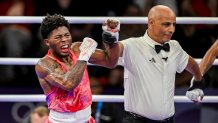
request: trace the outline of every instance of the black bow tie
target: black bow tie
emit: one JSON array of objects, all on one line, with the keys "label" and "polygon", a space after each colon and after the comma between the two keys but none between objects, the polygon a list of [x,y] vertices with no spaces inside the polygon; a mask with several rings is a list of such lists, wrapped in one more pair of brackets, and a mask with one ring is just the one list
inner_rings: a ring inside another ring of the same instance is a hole
[{"label": "black bow tie", "polygon": [[165,43],[165,44],[162,45],[164,46],[159,45],[155,45],[155,50],[158,54],[161,50],[163,50],[167,52],[171,51],[170,50],[170,48],[169,43]]}]

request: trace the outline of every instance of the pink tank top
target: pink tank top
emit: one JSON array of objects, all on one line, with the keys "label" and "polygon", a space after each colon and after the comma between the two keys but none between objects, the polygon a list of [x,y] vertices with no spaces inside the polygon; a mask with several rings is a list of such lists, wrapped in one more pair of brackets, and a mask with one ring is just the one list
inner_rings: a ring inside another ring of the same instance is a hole
[{"label": "pink tank top", "polygon": [[[86,108],[91,105],[92,101],[92,95],[90,87],[90,82],[89,80],[87,68],[86,68],[82,79],[79,85],[72,91],[67,91],[57,87],[53,87],[50,93],[46,95],[46,99],[47,103],[49,109],[60,112],[75,112]],[[66,72],[67,72],[67,69],[65,65],[59,60],[51,55],[50,51],[49,50],[47,56],[53,59],[61,65],[62,69]],[[73,52],[70,52],[70,57],[73,59],[74,63],[75,64],[78,58],[77,58]]]}]

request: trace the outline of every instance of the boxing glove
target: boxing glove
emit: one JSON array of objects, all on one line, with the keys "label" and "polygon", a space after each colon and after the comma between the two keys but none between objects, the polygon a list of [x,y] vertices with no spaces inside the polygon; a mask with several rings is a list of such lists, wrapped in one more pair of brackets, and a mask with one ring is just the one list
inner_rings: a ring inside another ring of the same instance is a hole
[{"label": "boxing glove", "polygon": [[94,53],[97,46],[97,42],[91,38],[85,37],[87,38],[84,38],[82,43],[81,44],[79,48],[80,50],[80,54],[78,60],[85,61],[87,62],[90,58],[93,53]]}]

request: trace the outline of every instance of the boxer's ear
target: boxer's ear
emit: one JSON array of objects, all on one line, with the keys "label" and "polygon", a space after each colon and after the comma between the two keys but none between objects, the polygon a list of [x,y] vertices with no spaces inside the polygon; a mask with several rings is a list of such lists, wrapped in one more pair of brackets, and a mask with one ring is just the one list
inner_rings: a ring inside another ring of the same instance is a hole
[{"label": "boxer's ear", "polygon": [[48,46],[49,46],[49,42],[48,39],[44,39],[44,43]]}]

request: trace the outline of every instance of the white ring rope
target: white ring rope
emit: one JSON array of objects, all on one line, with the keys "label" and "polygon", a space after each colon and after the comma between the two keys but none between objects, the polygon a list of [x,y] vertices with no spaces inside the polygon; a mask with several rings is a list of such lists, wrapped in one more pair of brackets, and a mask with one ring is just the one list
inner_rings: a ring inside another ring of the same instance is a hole
[{"label": "white ring rope", "polygon": [[39,59],[40,58],[0,58],[0,65],[35,65]]},{"label": "white ring rope", "polygon": [[[146,18],[148,17],[82,17],[74,16],[76,17],[69,16],[65,16],[69,21],[69,23],[74,24],[102,24],[106,19],[111,18],[115,18],[120,20],[122,24],[146,24],[148,19]],[[41,23],[44,16],[7,16],[0,16],[0,23],[26,23],[24,24],[31,23]],[[218,24],[218,17],[177,17],[176,20],[177,22],[175,23],[180,24]]]},{"label": "white ring rope", "polygon": [[[40,58],[2,58],[1,56],[0,61],[0,65],[35,65],[39,59]],[[213,64],[214,65],[218,65],[218,60],[217,58]],[[197,63],[201,63],[199,62],[203,59],[195,59]],[[89,65],[91,65],[90,63]]]},{"label": "white ring rope", "polygon": [[[0,95],[0,102],[45,102],[45,95],[41,95],[42,94],[38,95]],[[93,102],[123,102],[124,100],[124,96],[120,95],[93,95]],[[205,96],[202,102],[200,103],[218,103],[218,96]],[[190,103],[193,101],[191,101],[185,96],[174,96],[174,99],[176,103]]]}]

